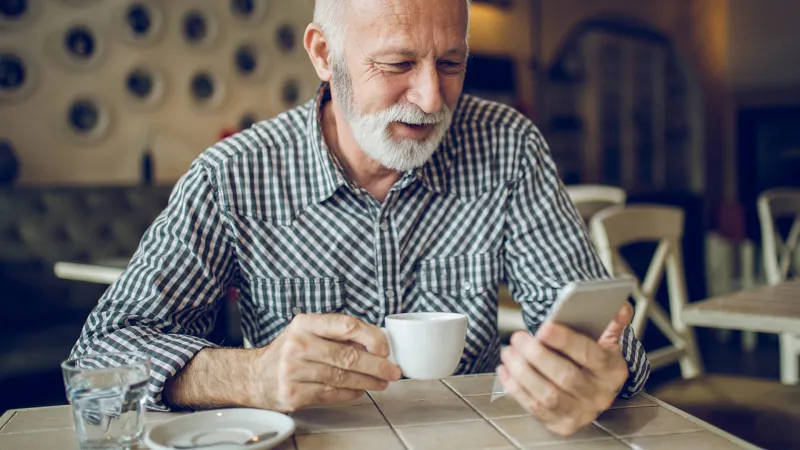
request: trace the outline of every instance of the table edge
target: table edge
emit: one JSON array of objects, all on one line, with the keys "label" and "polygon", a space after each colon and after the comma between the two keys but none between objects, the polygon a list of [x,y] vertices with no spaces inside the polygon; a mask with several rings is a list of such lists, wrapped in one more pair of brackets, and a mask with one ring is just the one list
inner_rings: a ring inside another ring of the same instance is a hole
[{"label": "table edge", "polygon": [[54,273],[58,278],[102,284],[112,284],[122,275],[124,269],[80,263],[59,261],[54,264]]},{"label": "table edge", "polygon": [[0,431],[3,431],[2,430],[5,426],[16,413],[19,410],[15,409],[10,409],[5,412],[1,417],[0,415]]},{"label": "table edge", "polygon": [[753,450],[763,450],[762,448],[755,445],[725,431],[713,425],[686,412],[675,406],[665,402],[645,392],[640,392],[639,395],[657,403],[658,405],[691,421],[699,425],[704,429],[713,433],[743,448]]},{"label": "table edge", "polygon": [[800,320],[796,318],[791,318],[775,316],[726,311],[702,309],[691,306],[685,306],[681,314],[681,318],[686,325],[693,326],[761,332],[773,334],[792,333],[800,333]]}]

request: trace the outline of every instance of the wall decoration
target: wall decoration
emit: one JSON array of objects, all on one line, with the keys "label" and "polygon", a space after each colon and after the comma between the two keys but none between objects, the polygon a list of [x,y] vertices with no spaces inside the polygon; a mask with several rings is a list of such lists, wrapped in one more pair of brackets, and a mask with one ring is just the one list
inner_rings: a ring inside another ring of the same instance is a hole
[{"label": "wall decoration", "polygon": [[161,71],[154,68],[143,65],[136,65],[127,74],[125,80],[125,91],[130,105],[141,110],[150,111],[157,107],[164,96],[165,92],[165,82],[164,77]]},{"label": "wall decoration", "polygon": [[140,46],[145,46],[152,45],[160,39],[163,33],[164,25],[164,20],[163,13],[154,1],[146,1],[138,0],[132,1],[118,10],[117,19],[123,40],[128,43]]},{"label": "wall decoration", "polygon": [[32,0],[0,0],[0,32],[17,28],[24,26],[29,26],[39,13],[41,5],[41,1]]},{"label": "wall decoration", "polygon": [[233,55],[233,62],[234,70],[241,80],[252,83],[257,82],[262,82],[267,72],[268,66],[266,51],[262,46],[254,43],[243,43],[236,48]]},{"label": "wall decoration", "polygon": [[184,40],[190,47],[198,49],[209,49],[216,41],[219,30],[217,22],[210,13],[199,9],[192,9],[184,13],[182,17],[181,33]]},{"label": "wall decoration", "polygon": [[239,123],[239,130],[244,130],[249,128],[258,121],[255,114],[250,112],[248,112],[241,116]]},{"label": "wall decoration", "polygon": [[278,28],[276,39],[278,44],[278,48],[285,53],[291,53],[295,49],[296,43],[296,32],[293,26],[285,24]]},{"label": "wall decoration", "polygon": [[230,11],[234,17],[238,22],[249,26],[253,26],[261,24],[266,14],[267,6],[267,1],[263,0],[229,0]]},{"label": "wall decoration", "polygon": [[221,77],[209,70],[199,70],[194,73],[190,80],[189,92],[192,102],[198,109],[206,112],[211,111],[219,107],[225,99],[226,89]]},{"label": "wall decoration", "polygon": [[97,99],[89,96],[80,96],[70,102],[65,112],[64,117],[65,128],[70,137],[82,143],[96,143],[106,136],[110,126],[110,113],[107,106]]},{"label": "wall decoration", "polygon": [[48,38],[47,50],[51,58],[61,64],[63,68],[73,71],[86,71],[98,68],[105,56],[105,43],[94,26],[83,22],[70,23]]},{"label": "wall decoration", "polygon": [[15,103],[24,100],[34,90],[36,77],[36,71],[29,61],[21,55],[10,50],[0,50],[0,102],[5,103]]},{"label": "wall decoration", "polygon": [[291,107],[296,105],[300,98],[300,88],[297,80],[292,78],[287,80],[284,84],[282,90],[282,99],[286,107]]},{"label": "wall decoration", "polygon": [[0,3],[0,16],[8,20],[19,20],[28,12],[28,0],[2,0]]},{"label": "wall decoration", "polygon": [[172,183],[184,174],[196,156],[215,143],[223,130],[239,130],[311,99],[320,83],[302,47],[302,31],[313,18],[314,0],[0,0],[0,137],[12,143],[20,162],[19,185],[100,184],[140,183],[143,149],[148,148],[155,168],[153,183]]}]

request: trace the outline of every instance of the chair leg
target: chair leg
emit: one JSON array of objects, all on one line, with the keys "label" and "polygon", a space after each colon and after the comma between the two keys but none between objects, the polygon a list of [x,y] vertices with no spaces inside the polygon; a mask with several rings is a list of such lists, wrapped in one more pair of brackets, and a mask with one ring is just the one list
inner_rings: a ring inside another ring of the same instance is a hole
[{"label": "chair leg", "polygon": [[700,376],[704,373],[704,369],[697,343],[696,336],[693,328],[688,327],[681,332],[685,340],[686,350],[684,354],[680,359],[680,366],[683,379],[691,379]]},{"label": "chair leg", "polygon": [[798,337],[790,334],[780,334],[780,361],[781,383],[785,385],[794,385],[798,384],[799,379],[798,346]]}]

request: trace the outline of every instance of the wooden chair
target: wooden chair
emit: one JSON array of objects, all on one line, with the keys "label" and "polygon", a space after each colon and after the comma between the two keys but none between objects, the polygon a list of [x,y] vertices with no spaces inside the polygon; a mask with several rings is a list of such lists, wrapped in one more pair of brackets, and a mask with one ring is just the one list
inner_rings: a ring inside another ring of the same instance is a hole
[{"label": "wooden chair", "polygon": [[[624,190],[617,187],[605,185],[570,185],[566,187],[567,193],[583,219],[588,223],[589,219],[600,210],[610,206],[624,204],[627,196]],[[501,285],[498,295],[499,299],[498,316],[498,328],[501,334],[509,334],[515,331],[526,329],[521,310],[511,297],[506,286]]]},{"label": "wooden chair", "polygon": [[[645,277],[634,290],[635,314],[632,325],[636,336],[642,337],[648,321],[652,321],[672,344],[647,353],[653,370],[679,361],[683,378],[693,378],[703,374],[703,369],[693,329],[685,325],[681,319],[681,312],[687,300],[681,245],[684,225],[684,211],[676,207],[655,205],[610,206],[597,213],[590,221],[590,228],[594,242],[608,271],[615,275],[637,276],[620,253],[621,248],[630,244],[645,242],[659,242]],[[666,312],[654,298],[665,273],[668,286],[670,313]]]},{"label": "wooden chair", "polygon": [[588,223],[591,218],[598,212],[607,207],[617,205],[625,204],[627,197],[626,191],[618,187],[606,185],[570,185],[565,187],[568,194],[583,219]]},{"label": "wooden chair", "polygon": [[[777,284],[787,279],[791,266],[794,265],[795,273],[800,273],[800,263],[795,256],[795,252],[800,250],[800,189],[792,189],[785,188],[767,190],[758,197],[757,207],[762,236],[762,250],[765,273],[769,285]],[[788,334],[780,334],[781,383],[789,385],[797,384],[799,380],[799,373],[798,356],[800,356],[800,336]],[[794,219],[785,242],[775,228],[775,221],[783,218]]]}]

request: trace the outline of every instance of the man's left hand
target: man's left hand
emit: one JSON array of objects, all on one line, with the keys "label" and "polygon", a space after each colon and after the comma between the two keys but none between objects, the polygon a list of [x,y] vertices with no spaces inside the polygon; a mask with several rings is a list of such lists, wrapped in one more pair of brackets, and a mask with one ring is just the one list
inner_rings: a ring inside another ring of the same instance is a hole
[{"label": "man's left hand", "polygon": [[634,309],[626,303],[597,342],[566,327],[554,324],[542,325],[535,336],[526,331],[515,332],[511,339],[511,344],[501,352],[502,363],[497,370],[500,381],[512,396],[551,431],[564,436],[571,435],[590,423],[610,406],[628,377],[628,366],[621,353],[620,340],[625,327],[630,324]]}]

